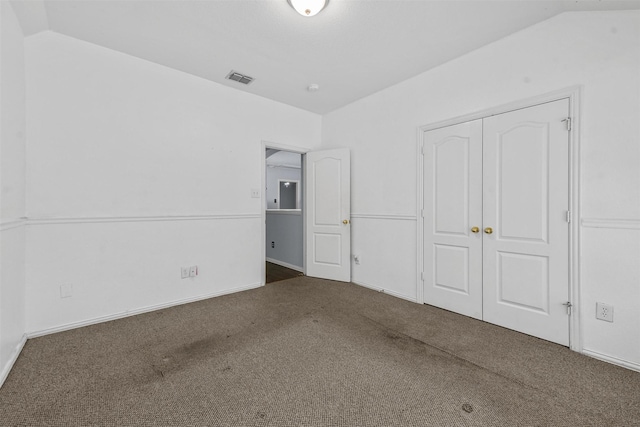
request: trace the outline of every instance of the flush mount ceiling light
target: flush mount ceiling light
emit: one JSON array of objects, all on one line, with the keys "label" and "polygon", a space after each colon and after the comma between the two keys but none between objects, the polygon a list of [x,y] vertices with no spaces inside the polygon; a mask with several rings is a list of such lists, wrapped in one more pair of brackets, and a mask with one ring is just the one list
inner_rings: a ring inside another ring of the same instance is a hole
[{"label": "flush mount ceiling light", "polygon": [[310,17],[315,15],[321,11],[325,8],[329,1],[330,0],[287,0],[290,5],[301,15],[306,17]]}]

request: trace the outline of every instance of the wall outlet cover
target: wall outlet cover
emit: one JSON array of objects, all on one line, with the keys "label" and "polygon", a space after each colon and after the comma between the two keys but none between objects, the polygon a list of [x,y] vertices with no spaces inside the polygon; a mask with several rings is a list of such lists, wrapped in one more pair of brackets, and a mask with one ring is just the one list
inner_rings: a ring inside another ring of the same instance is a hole
[{"label": "wall outlet cover", "polygon": [[182,279],[187,278],[190,276],[190,268],[188,267],[181,267],[181,277]]},{"label": "wall outlet cover", "polygon": [[607,304],[600,302],[596,302],[596,317],[597,319],[609,322],[613,322],[613,318],[614,310],[612,305]]}]

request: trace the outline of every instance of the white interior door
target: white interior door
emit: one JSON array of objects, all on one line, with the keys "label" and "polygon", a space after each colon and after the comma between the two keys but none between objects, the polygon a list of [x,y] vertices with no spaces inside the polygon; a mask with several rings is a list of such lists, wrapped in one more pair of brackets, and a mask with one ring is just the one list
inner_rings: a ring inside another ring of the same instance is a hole
[{"label": "white interior door", "polygon": [[566,306],[569,296],[569,226],[567,219],[569,200],[569,134],[563,121],[569,114],[569,100],[561,100],[490,117],[484,120],[483,144],[484,154],[483,180],[484,192],[483,284],[484,292],[484,320],[564,345],[569,345],[569,319]]},{"label": "white interior door", "polygon": [[424,216],[423,220],[424,264],[424,299],[427,303],[564,345],[569,345],[569,318],[566,304],[569,300],[569,224],[566,219],[569,206],[569,133],[564,122],[569,113],[569,100],[564,99],[431,131],[424,132]]},{"label": "white interior door", "polygon": [[479,231],[482,223],[482,119],[424,132],[424,195],[425,205],[430,207],[424,214],[424,260],[425,264],[424,285],[425,302],[436,306],[482,320],[482,235]]},{"label": "white interior door", "polygon": [[347,282],[351,281],[350,206],[350,153],[348,149],[335,149],[323,151],[310,152],[305,155],[305,220],[306,226],[305,241],[306,253],[305,274],[309,276]]}]

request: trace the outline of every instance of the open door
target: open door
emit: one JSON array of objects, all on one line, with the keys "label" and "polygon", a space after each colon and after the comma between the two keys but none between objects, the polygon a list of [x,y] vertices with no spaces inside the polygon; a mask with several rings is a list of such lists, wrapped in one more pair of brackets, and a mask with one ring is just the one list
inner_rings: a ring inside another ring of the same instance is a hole
[{"label": "open door", "polygon": [[304,171],[305,177],[305,221],[306,225],[305,240],[306,255],[305,262],[305,274],[308,276],[347,282],[351,281],[350,242],[350,153],[348,149],[333,149],[324,151],[310,152],[306,154]]}]

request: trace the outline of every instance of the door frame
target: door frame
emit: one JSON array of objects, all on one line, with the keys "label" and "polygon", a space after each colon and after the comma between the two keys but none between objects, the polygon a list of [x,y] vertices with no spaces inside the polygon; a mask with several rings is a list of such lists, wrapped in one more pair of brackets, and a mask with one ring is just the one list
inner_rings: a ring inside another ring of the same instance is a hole
[{"label": "door frame", "polygon": [[[261,210],[261,267],[262,286],[266,284],[266,194],[266,160],[265,155],[266,149],[273,149],[301,154],[302,160],[301,184],[304,185],[304,155],[312,149],[302,147],[280,144],[262,140],[261,143],[261,166],[260,164],[261,178],[260,204]],[[303,224],[303,274],[306,274],[306,223],[304,217],[304,207],[301,205]],[[304,200],[304,190],[300,188],[302,200]]]},{"label": "door frame", "polygon": [[569,116],[571,120],[571,130],[569,134],[569,209],[571,213],[569,228],[569,296],[572,305],[569,323],[569,346],[572,351],[583,352],[581,323],[582,311],[580,295],[580,202],[580,110],[582,86],[578,85],[533,97],[520,100],[442,121],[435,122],[418,127],[417,132],[416,157],[417,161],[417,266],[416,278],[417,302],[421,304],[427,303],[424,299],[424,283],[423,279],[424,271],[424,228],[423,224],[424,212],[424,162],[423,158],[424,132],[436,129],[509,112],[563,99],[569,99]]}]

